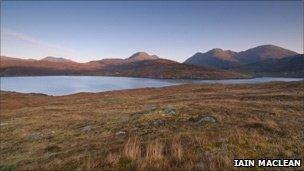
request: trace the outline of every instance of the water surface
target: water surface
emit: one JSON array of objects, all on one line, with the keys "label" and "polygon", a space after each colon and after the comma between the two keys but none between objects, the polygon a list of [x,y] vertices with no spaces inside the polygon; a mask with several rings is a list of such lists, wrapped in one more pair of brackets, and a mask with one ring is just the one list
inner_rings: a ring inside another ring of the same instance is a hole
[{"label": "water surface", "polygon": [[252,84],[263,83],[274,81],[282,81],[286,82],[293,81],[297,81],[304,80],[301,78],[285,78],[265,77],[249,79],[238,79],[216,80],[182,80],[160,79],[137,78],[125,77],[116,77],[94,76],[35,76],[33,77],[1,77],[1,90],[6,91],[12,91],[26,93],[41,93],[55,96],[72,94],[82,92],[99,92],[115,90],[130,89],[150,87],[162,87],[181,84],[190,83],[210,83],[233,84],[241,84],[248,83]]}]

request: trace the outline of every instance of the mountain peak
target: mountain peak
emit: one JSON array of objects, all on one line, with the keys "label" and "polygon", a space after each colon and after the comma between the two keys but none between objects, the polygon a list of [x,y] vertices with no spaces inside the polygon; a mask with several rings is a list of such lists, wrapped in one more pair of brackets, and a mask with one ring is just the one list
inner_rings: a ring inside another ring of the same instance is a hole
[{"label": "mountain peak", "polygon": [[259,51],[263,50],[264,51],[282,51],[291,52],[295,54],[297,54],[297,53],[281,47],[275,45],[269,44],[265,44],[267,45],[262,45],[246,50],[247,51],[253,51],[251,50]]},{"label": "mountain peak", "polygon": [[138,52],[134,53],[131,57],[133,56],[137,56],[141,55],[150,56],[148,53],[144,52]]},{"label": "mountain peak", "polygon": [[261,45],[254,48],[281,48],[281,47],[271,44],[264,44],[266,45]]},{"label": "mountain peak", "polygon": [[59,57],[48,56],[42,59],[40,59],[44,61],[59,62],[72,62],[72,60],[60,57]]},{"label": "mountain peak", "polygon": [[154,55],[149,55],[148,53],[144,52],[138,52],[134,54],[128,58],[126,59],[128,60],[135,61],[150,60],[154,60],[159,58],[158,56]]},{"label": "mountain peak", "polygon": [[233,61],[235,60],[234,58],[236,54],[237,53],[229,50],[224,50],[220,48],[215,48],[211,50],[205,53],[210,55],[210,57],[212,57],[220,59],[229,61]]},{"label": "mountain peak", "polygon": [[215,48],[213,49],[207,52],[215,53],[218,52],[223,52],[224,50],[220,48]]},{"label": "mountain peak", "polygon": [[261,60],[270,59],[279,59],[290,56],[297,55],[297,53],[293,51],[277,46],[269,44],[265,45],[263,45],[255,47],[239,53],[238,56],[238,58],[241,62],[246,63],[250,63],[257,62]]}]

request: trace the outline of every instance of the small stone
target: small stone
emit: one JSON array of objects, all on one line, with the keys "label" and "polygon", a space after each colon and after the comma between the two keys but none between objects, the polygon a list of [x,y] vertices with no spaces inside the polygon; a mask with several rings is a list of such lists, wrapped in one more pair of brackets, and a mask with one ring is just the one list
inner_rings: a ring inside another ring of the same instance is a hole
[{"label": "small stone", "polygon": [[203,117],[200,119],[199,120],[197,123],[199,124],[210,123],[214,123],[218,120],[214,117],[212,116],[206,116],[204,117]]},{"label": "small stone", "polygon": [[119,131],[115,134],[118,136],[122,136],[126,135],[126,131]]},{"label": "small stone", "polygon": [[154,105],[149,105],[146,110],[148,111],[146,113],[148,114],[153,112],[158,108]]},{"label": "small stone", "polygon": [[1,121],[0,126],[4,126],[9,124],[6,122],[2,122]]},{"label": "small stone", "polygon": [[176,110],[171,106],[168,106],[164,108],[165,113],[172,115],[175,115],[176,114]]},{"label": "small stone", "polygon": [[85,126],[81,128],[81,132],[88,132],[92,130],[94,128],[90,125],[86,125],[88,126]]}]

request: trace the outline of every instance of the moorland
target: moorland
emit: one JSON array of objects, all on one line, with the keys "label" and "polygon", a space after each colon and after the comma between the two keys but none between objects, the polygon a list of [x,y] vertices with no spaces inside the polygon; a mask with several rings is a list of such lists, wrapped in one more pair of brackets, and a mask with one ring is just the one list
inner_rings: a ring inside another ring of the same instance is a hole
[{"label": "moorland", "polygon": [[25,94],[13,92],[1,92],[0,101],[1,115],[1,137],[0,170],[14,169],[23,170],[94,170],[98,169],[109,170],[211,170],[226,169],[233,170],[233,158],[304,158],[304,110],[303,106],[304,96],[304,81],[284,83],[276,82],[261,84],[226,85],[216,84],[190,84],[159,88],[148,88],[97,93],[81,93],[64,96],[49,96],[42,94]]}]

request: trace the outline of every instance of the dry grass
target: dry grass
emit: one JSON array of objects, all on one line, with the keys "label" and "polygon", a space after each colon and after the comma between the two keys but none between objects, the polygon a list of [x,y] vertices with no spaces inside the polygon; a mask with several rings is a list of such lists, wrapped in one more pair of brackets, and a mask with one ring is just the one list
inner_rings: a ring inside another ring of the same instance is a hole
[{"label": "dry grass", "polygon": [[[153,88],[97,93],[82,93],[68,96],[56,97],[42,95],[1,92],[0,106],[1,110],[1,138],[0,169],[5,170],[13,169],[26,170],[95,170],[99,169],[110,170],[233,170],[232,162],[233,158],[304,158],[304,105],[304,82],[297,82],[293,83],[273,83],[254,85],[202,85],[196,84],[176,86],[164,88]],[[201,117],[211,116],[217,120],[214,122],[200,123]],[[169,114],[165,109],[169,107],[174,109],[175,114]]]},{"label": "dry grass", "polygon": [[140,142],[138,138],[130,138],[127,142],[124,147],[124,155],[129,158],[133,159],[137,159],[141,158],[141,146]]},{"label": "dry grass", "polygon": [[171,147],[171,155],[173,158],[174,159],[178,161],[176,162],[178,162],[182,161],[183,157],[184,150],[182,144],[180,137],[176,137],[178,136],[174,137],[172,140]]}]

